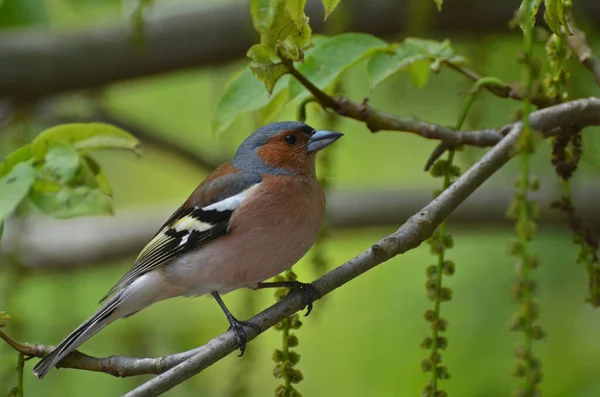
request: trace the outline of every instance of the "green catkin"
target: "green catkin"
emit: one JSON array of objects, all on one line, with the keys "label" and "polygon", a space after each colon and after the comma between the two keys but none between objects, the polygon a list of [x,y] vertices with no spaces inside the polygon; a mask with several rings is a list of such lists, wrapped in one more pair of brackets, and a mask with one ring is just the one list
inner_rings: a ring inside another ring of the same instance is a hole
[{"label": "green catkin", "polygon": [[[282,331],[282,349],[276,349],[273,353],[272,358],[275,363],[273,374],[275,378],[283,380],[283,383],[277,386],[274,393],[275,397],[301,397],[301,393],[295,389],[294,385],[300,382],[303,378],[301,371],[294,367],[300,359],[300,355],[291,348],[298,347],[298,339],[294,332],[301,327],[302,323],[297,313],[285,319],[274,327],[278,331]],[[293,270],[289,269],[281,275],[277,277],[273,280],[277,282],[286,281],[296,281],[297,277]],[[287,296],[289,288],[278,288],[275,292],[275,298],[279,301]]]},{"label": "green catkin", "polygon": [[[510,242],[509,252],[517,258],[515,265],[516,278],[512,290],[512,297],[519,305],[519,310],[510,322],[509,330],[522,333],[522,340],[515,352],[518,362],[512,374],[522,380],[513,394],[518,397],[537,397],[542,395],[539,386],[542,379],[541,366],[540,361],[534,356],[533,342],[545,337],[544,330],[534,323],[539,317],[540,309],[534,298],[537,287],[536,283],[532,276],[532,272],[539,266],[539,259],[530,252],[530,243],[534,238],[537,227],[535,220],[536,207],[535,203],[529,200],[529,193],[533,187],[539,187],[539,182],[531,180],[530,171],[530,158],[534,150],[534,134],[529,119],[531,111],[531,99],[535,83],[534,78],[537,67],[532,54],[533,40],[533,27],[528,23],[523,23],[524,37],[524,54],[523,61],[526,74],[526,90],[523,102],[523,130],[517,144],[517,149],[520,154],[520,172],[517,192],[509,207],[508,217],[515,220],[515,232],[518,240]],[[530,9],[528,3],[532,0],[525,0],[524,9]],[[529,21],[530,15],[523,15],[524,20]]]},{"label": "green catkin", "polygon": [[[445,251],[453,246],[452,236],[446,233],[446,221],[444,220],[433,235],[428,241],[431,253],[437,257],[437,264],[429,266],[426,270],[426,290],[428,298],[433,302],[434,308],[426,310],[424,318],[430,324],[431,336],[426,337],[421,343],[421,347],[431,351],[428,357],[421,362],[422,371],[431,373],[431,378],[424,388],[422,396],[427,397],[438,397],[447,395],[445,391],[439,388],[439,380],[448,379],[450,375],[446,367],[442,362],[442,351],[447,347],[448,341],[442,334],[448,329],[448,321],[441,317],[441,303],[452,300],[453,290],[443,286],[443,276],[452,276],[455,271],[455,263],[445,259]],[[446,160],[438,160],[432,167],[430,172],[433,177],[443,177],[443,190],[447,189],[451,184],[454,178],[460,175],[460,169],[453,164],[455,150],[450,149]]]}]

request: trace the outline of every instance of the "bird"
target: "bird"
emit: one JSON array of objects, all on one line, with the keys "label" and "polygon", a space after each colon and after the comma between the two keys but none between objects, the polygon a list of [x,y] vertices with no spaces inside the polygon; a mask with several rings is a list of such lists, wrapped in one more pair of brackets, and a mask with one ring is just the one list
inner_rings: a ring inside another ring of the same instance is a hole
[{"label": "bird", "polygon": [[287,287],[300,291],[308,314],[312,308],[312,302],[320,297],[312,284],[298,281],[267,281],[292,266],[305,255],[315,241],[322,225],[325,209],[325,194],[316,176],[316,154],[343,136],[340,132],[315,129],[303,122],[285,121],[266,124],[248,136],[237,149],[231,161],[224,163],[205,178],[178,209],[173,213],[139,254],[132,267],[108,292],[100,301],[101,305],[94,314],[70,334],[48,355],[37,363],[32,372],[41,379],[73,351],[106,326],[118,319],[128,317],[157,302],[174,297],[212,295],[224,313],[235,336],[241,356],[244,352],[247,339],[246,327],[261,329],[250,321],[240,321],[232,315],[220,296],[244,287],[253,289]]}]

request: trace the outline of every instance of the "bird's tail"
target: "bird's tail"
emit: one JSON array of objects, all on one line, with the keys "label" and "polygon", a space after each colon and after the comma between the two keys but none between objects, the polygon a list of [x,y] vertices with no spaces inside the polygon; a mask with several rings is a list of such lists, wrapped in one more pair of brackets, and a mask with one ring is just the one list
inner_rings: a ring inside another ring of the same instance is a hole
[{"label": "bird's tail", "polygon": [[115,311],[120,302],[120,294],[117,294],[100,307],[93,315],[69,335],[47,356],[40,361],[33,369],[34,375],[41,379],[54,367],[58,364],[68,355],[83,343],[115,319],[110,317]]}]

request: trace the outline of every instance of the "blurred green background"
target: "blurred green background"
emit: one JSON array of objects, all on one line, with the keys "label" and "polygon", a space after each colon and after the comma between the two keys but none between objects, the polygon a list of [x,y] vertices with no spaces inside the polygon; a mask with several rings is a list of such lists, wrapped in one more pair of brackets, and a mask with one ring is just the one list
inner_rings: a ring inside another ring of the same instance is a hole
[{"label": "blurred green background", "polygon": [[[422,313],[431,306],[425,294],[425,268],[435,261],[426,244],[366,273],[315,304],[315,310],[298,332],[301,370],[305,379],[296,387],[306,396],[418,396],[428,378],[419,367],[427,353],[418,346],[430,332]],[[456,246],[446,255],[457,263],[457,272],[446,284],[455,290],[453,301],[443,305],[443,316],[449,320],[449,346],[443,357],[453,378],[442,386],[452,396],[507,396],[517,383],[510,375],[516,362],[512,355],[521,335],[509,332],[506,325],[516,309],[509,299],[515,260],[507,255],[506,244],[514,236],[510,224],[489,226],[483,218],[478,226],[448,225]],[[575,248],[568,229],[544,224],[532,247],[543,265],[535,275],[539,283],[541,311],[540,324],[550,335],[534,347],[543,364],[544,396],[600,396],[600,314],[584,303],[587,282],[583,266],[574,265]],[[251,115],[239,118],[219,137],[211,132],[212,115],[227,80],[247,63],[242,59],[230,65],[176,72],[112,84],[102,90],[101,107],[165,140],[217,157],[228,157],[257,124]],[[33,343],[56,344],[96,309],[98,300],[133,263],[134,257],[61,271],[36,268],[15,282],[15,267],[4,258],[0,272],[0,308],[14,317],[3,330],[18,340]],[[363,124],[342,118],[336,127],[347,135],[330,150],[333,188],[432,190],[442,184],[421,170],[435,143],[400,131],[371,134]],[[82,346],[82,352],[97,356],[119,355],[153,357],[194,348],[225,331],[227,322],[212,298],[177,299],[160,303],[130,318],[114,323]],[[141,159],[127,153],[95,153],[113,187],[116,213],[145,204],[182,202],[208,172],[151,145],[143,145]],[[399,74],[370,92],[363,63],[346,73],[340,84],[345,95],[357,100],[369,95],[371,106],[396,114],[411,115],[445,125],[454,124],[470,82],[447,69],[432,77],[426,88],[416,89],[407,75]],[[230,356],[171,391],[167,396],[269,396],[280,382],[273,377],[271,353],[280,346],[281,333],[270,329],[250,344],[244,358]],[[6,1],[0,7],[1,40],[21,28],[47,30],[49,35],[65,29],[82,29],[127,20],[135,2],[117,1],[34,0]],[[40,383],[31,373],[35,360],[26,363],[25,396],[117,396],[148,380],[149,376],[120,379],[109,375],[64,369],[53,371]],[[521,73],[516,58],[521,46],[521,36],[507,29],[507,34],[449,34],[457,53],[470,57],[473,70],[509,81],[518,81]],[[358,229],[331,230],[325,246],[329,270],[341,264],[396,228],[387,226]],[[520,103],[483,93],[476,103],[465,128],[494,127],[508,123]],[[271,291],[235,291],[224,299],[238,317],[246,318],[275,302]],[[585,134],[585,157],[575,184],[598,184],[600,139],[591,130]],[[0,155],[5,155],[45,127],[44,123],[30,116],[26,131],[11,125],[0,131]],[[0,343],[0,395],[15,384],[16,352]],[[67,118],[86,114],[88,98],[77,92],[52,98]],[[574,61],[570,65],[573,97],[600,94],[583,68]],[[534,157],[534,172],[545,186],[559,184],[548,161],[549,145],[543,143]],[[484,185],[510,187],[517,171],[512,162]],[[309,281],[319,276],[308,254],[295,268],[301,280]],[[465,169],[483,154],[484,150],[471,148],[459,154],[458,162]],[[323,111],[310,106],[307,122],[316,127],[326,122]],[[153,15],[168,7],[189,6],[192,1],[158,1]],[[295,119],[295,108],[285,108],[276,119]],[[590,41],[600,43],[600,37],[591,31]]]}]

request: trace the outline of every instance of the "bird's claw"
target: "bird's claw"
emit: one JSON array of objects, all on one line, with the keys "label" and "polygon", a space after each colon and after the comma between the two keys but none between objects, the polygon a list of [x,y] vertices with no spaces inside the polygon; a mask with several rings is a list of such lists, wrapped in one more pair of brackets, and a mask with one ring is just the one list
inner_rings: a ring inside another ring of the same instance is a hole
[{"label": "bird's claw", "polygon": [[254,329],[256,332],[260,333],[261,331],[260,327],[256,324],[250,321],[241,321],[234,319],[230,321],[230,327],[227,329],[233,331],[235,337],[239,347],[240,351],[239,357],[243,356],[245,350],[247,339],[247,334],[244,328],[244,326]]},{"label": "bird's claw", "polygon": [[311,313],[313,306],[313,302],[321,297],[318,291],[314,285],[310,283],[304,283],[296,281],[292,286],[292,290],[298,290],[302,295],[302,301],[303,305],[307,308],[307,313],[306,311],[305,316],[307,316]]}]

